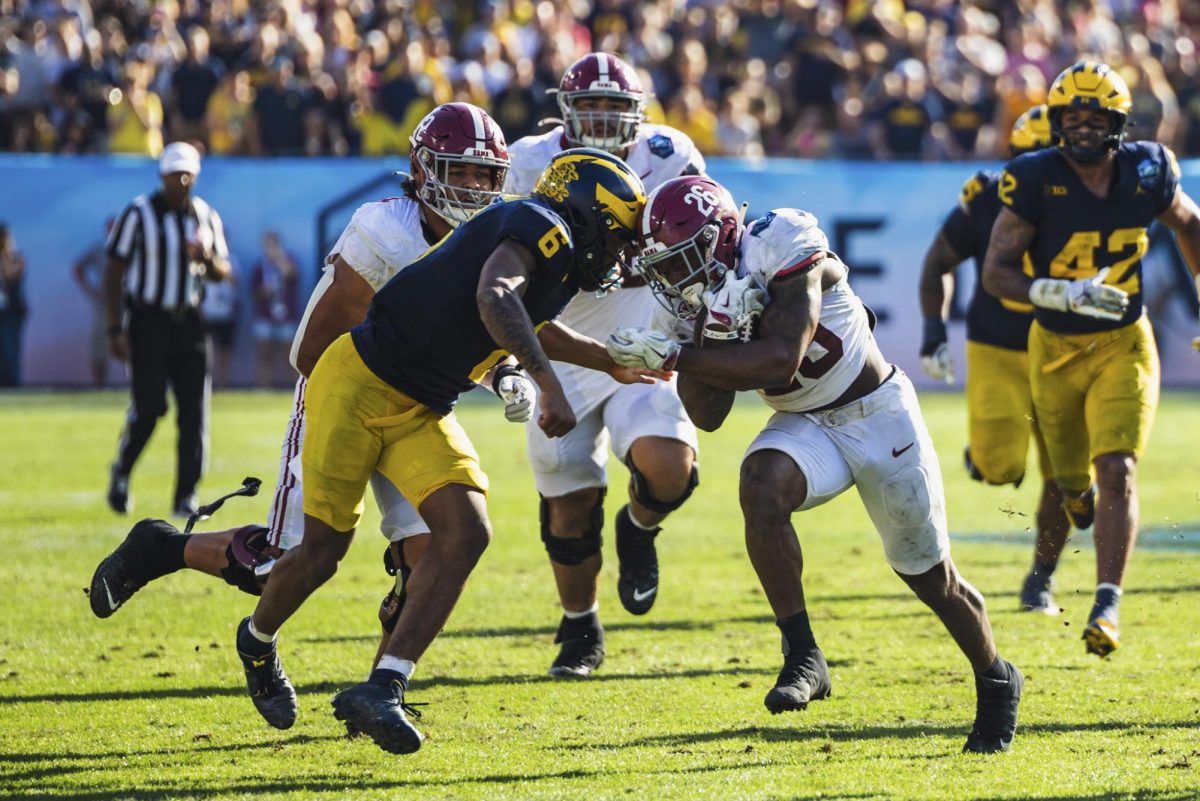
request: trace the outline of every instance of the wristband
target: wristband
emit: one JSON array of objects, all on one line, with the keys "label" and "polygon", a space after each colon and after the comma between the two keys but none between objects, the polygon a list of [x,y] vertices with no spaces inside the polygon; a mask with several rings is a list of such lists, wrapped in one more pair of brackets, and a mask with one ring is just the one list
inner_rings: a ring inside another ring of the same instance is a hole
[{"label": "wristband", "polygon": [[946,325],[944,320],[940,317],[924,317],[923,336],[925,343],[938,342],[946,342],[948,338]]},{"label": "wristband", "polygon": [[524,370],[518,365],[503,364],[497,368],[493,376],[492,385],[492,389],[495,394],[499,395],[498,385],[501,379],[511,375],[524,376]]}]

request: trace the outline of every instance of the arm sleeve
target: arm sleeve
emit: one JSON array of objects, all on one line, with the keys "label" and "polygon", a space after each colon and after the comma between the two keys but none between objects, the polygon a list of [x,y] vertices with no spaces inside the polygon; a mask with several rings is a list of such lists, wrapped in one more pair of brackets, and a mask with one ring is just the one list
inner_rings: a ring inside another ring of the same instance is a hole
[{"label": "arm sleeve", "polygon": [[1171,149],[1164,145],[1156,145],[1159,151],[1160,168],[1163,175],[1160,186],[1155,198],[1156,203],[1155,212],[1156,216],[1165,212],[1173,202],[1180,185],[1180,169],[1175,155]]},{"label": "arm sleeve", "polygon": [[960,206],[954,209],[947,217],[941,229],[941,234],[957,254],[969,254],[975,252],[974,232],[967,212]]}]

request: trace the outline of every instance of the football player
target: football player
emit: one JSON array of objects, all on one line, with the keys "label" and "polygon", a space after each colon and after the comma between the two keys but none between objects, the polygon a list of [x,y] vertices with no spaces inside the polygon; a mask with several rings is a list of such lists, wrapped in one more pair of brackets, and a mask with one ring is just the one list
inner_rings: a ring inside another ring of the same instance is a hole
[{"label": "football player", "polygon": [[563,388],[548,362],[549,355],[603,371],[624,382],[653,381],[650,372],[617,366],[601,344],[553,321],[577,291],[599,291],[619,279],[624,260],[632,255],[635,223],[646,199],[639,179],[623,162],[600,150],[576,149],[555,156],[529,196],[482,209],[376,292],[365,319],[326,348],[311,374],[306,391],[306,443],[302,452],[305,528],[303,541],[278,559],[254,614],[238,625],[237,642],[254,706],[273,726],[290,727],[297,714],[296,694],[282,670],[274,635],[309,595],[334,574],[350,543],[361,514],[363,493],[373,471],[381,472],[414,505],[431,530],[430,542],[406,584],[407,598],[387,644],[368,680],[342,691],[333,700],[334,711],[350,733],[367,732],[386,752],[412,753],[424,739],[406,716],[405,690],[416,663],[445,624],[468,578],[491,537],[485,501],[488,484],[472,445],[452,413],[459,396],[506,354],[516,356],[538,388],[538,425],[552,438],[568,433],[577,421]]},{"label": "football player", "polygon": [[649,196],[641,222],[643,275],[683,325],[682,340],[692,327],[695,344],[689,345],[654,330],[633,327],[613,332],[606,345],[618,363],[679,372],[679,392],[692,420],[703,430],[715,430],[726,420],[737,390],[755,390],[775,413],[748,449],[741,468],[740,491],[747,549],[783,636],[784,666],[764,702],[771,713],[798,710],[831,694],[830,672],[810,626],[801,579],[803,556],[791,516],[820,505],[855,486],[882,540],[887,561],[913,592],[937,614],[975,670],[977,717],[963,750],[987,754],[1009,748],[1014,734],[1023,678],[1019,670],[998,655],[982,596],[960,576],[950,556],[942,483],[936,455],[909,379],[884,358],[872,334],[873,316],[850,288],[847,267],[832,251],[814,216],[791,207],[774,210],[743,229],[729,192],[708,178],[690,177],[667,182]]},{"label": "football player", "polygon": [[1121,587],[1137,533],[1136,465],[1147,439],[1158,401],[1159,364],[1150,325],[1144,314],[1141,291],[1142,259],[1148,245],[1147,226],[1156,218],[1172,230],[1192,274],[1200,273],[1200,217],[1195,204],[1179,186],[1179,168],[1169,148],[1153,142],[1121,142],[1132,101],[1124,79],[1102,62],[1081,61],[1063,71],[1052,85],[1047,100],[1051,129],[1058,146],[1022,156],[1006,165],[997,190],[1002,207],[990,237],[983,274],[985,289],[1003,299],[1034,304],[1034,319],[1028,339],[1032,400],[1055,478],[1064,495],[1066,513],[1078,527],[1093,515],[1098,587],[1083,635],[1088,652],[1104,657],[1120,646],[1118,615]]},{"label": "football player", "polygon": [[[1036,514],[1037,534],[1033,566],[1024,582],[1019,597],[1022,610],[1058,614],[1051,590],[1051,579],[1070,528],[1034,417],[1029,388],[1027,342],[1032,316],[1031,305],[998,299],[983,289],[981,275],[987,243],[1001,205],[997,192],[999,175],[981,170],[963,185],[958,206],[950,213],[924,258],[919,288],[925,330],[919,354],[924,371],[932,378],[953,384],[954,374],[947,341],[945,309],[953,287],[953,269],[967,257],[973,257],[977,279],[967,311],[966,377],[969,441],[964,454],[968,472],[973,479],[995,485],[1022,483],[1030,435],[1036,444],[1043,491]],[[1047,108],[1042,104],[1023,113],[1014,124],[1009,145],[1011,158],[1051,145],[1051,134]]]},{"label": "football player", "polygon": [[[95,615],[104,619],[112,614],[146,583],[185,567],[224,578],[231,585],[258,596],[277,555],[299,544],[303,536],[303,489],[300,466],[305,430],[304,398],[308,375],[327,346],[365,316],[374,292],[472,214],[497,200],[509,165],[503,132],[483,109],[464,103],[450,103],[435,108],[419,123],[411,139],[411,175],[402,185],[404,195],[360,206],[326,258],[325,273],[313,293],[292,346],[292,363],[300,374],[282,448],[277,485],[266,526],[252,524],[223,531],[188,535],[162,520],[142,520],[134,526],[123,543],[97,567],[90,585],[90,604]],[[397,580],[381,604],[380,617],[385,633],[393,627],[404,597],[403,582],[428,544],[428,528],[412,506],[381,472],[371,475],[371,485],[382,516],[381,530],[389,541],[384,563]],[[497,369],[492,381],[506,403],[506,417],[523,422],[532,412],[532,385],[524,375],[509,365]]]},{"label": "football player", "polygon": [[[527,424],[527,444],[540,502],[541,536],[550,560],[564,613],[555,640],[561,647],[550,669],[551,675],[568,678],[587,677],[605,658],[604,631],[598,615],[597,582],[602,560],[601,549],[609,446],[630,471],[628,500],[615,515],[619,599],[626,610],[639,616],[648,612],[658,596],[659,574],[655,539],[665,518],[688,499],[698,482],[696,433],[680,402],[673,382],[622,386],[604,374],[555,361],[554,366],[580,422],[566,437],[551,439],[536,424]],[[687,136],[672,128],[644,123],[645,94],[633,67],[609,53],[590,53],[565,71],[556,94],[563,121],[547,133],[514,142],[506,192],[527,194],[547,162],[565,148],[580,146],[599,148],[625,160],[649,190],[675,176],[704,173],[704,160]],[[655,308],[654,296],[633,276],[607,296],[581,292],[563,312],[562,324],[601,341],[618,326],[648,324]]]}]

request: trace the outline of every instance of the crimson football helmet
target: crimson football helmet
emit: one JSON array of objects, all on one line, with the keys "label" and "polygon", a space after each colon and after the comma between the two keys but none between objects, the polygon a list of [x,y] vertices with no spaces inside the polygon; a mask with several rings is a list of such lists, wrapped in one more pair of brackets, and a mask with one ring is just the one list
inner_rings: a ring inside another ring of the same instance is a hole
[{"label": "crimson football helmet", "polygon": [[[505,138],[500,128],[484,110],[468,103],[456,102],[439,105],[420,121],[410,139],[410,162],[418,200],[429,206],[454,228],[476,212],[499,199],[510,163]],[[451,167],[458,164],[473,164],[488,167],[492,178],[490,189],[464,188],[450,184]]]},{"label": "crimson football helmet", "polygon": [[[582,57],[567,69],[561,79],[557,94],[557,101],[563,118],[565,138],[570,145],[597,148],[614,154],[634,143],[642,120],[646,97],[637,74],[631,66],[617,57],[608,53],[596,52]],[[590,98],[616,99],[629,102],[626,111],[581,111],[576,108],[578,101]]]},{"label": "crimson football helmet", "polygon": [[728,190],[710,178],[701,176],[682,176],[663,183],[649,195],[639,223],[641,246],[639,269],[660,303],[680,320],[694,319],[702,309],[700,296],[706,286],[718,284],[728,272],[735,271],[743,227],[741,215]]}]

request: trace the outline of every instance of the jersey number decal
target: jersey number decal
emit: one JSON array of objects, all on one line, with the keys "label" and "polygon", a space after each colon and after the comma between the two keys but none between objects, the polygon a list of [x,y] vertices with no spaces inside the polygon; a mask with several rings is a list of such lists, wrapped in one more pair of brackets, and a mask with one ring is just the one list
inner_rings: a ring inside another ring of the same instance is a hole
[{"label": "jersey number decal", "polygon": [[566,234],[562,230],[557,224],[539,239],[538,245],[541,252],[546,258],[551,258],[557,253],[561,246],[567,242]]},{"label": "jersey number decal", "polygon": [[826,352],[822,357],[810,360],[807,354],[802,360],[796,376],[788,386],[782,388],[766,389],[763,393],[769,396],[776,396],[790,393],[802,387],[799,376],[816,381],[825,376],[844,355],[844,345],[842,340],[830,330],[818,323],[812,341],[821,346]]},{"label": "jersey number decal", "polygon": [[[1140,293],[1140,278],[1137,268],[1150,243],[1145,228],[1121,228],[1113,231],[1107,241],[1107,252],[1119,255],[1132,246],[1132,253],[1111,265],[1110,276],[1104,283],[1116,286],[1131,294]],[[1095,262],[1095,251],[1101,246],[1101,235],[1099,231],[1079,231],[1074,233],[1050,265],[1050,277],[1071,280],[1090,277],[1098,272]]]},{"label": "jersey number decal", "polygon": [[683,199],[685,203],[695,206],[701,215],[710,216],[719,204],[720,200],[715,194],[703,189],[698,186],[693,185]]},{"label": "jersey number decal", "polygon": [[1017,179],[1010,173],[1006,171],[1002,173],[998,190],[998,196],[1002,203],[1007,206],[1013,206],[1012,192],[1017,188]]}]

